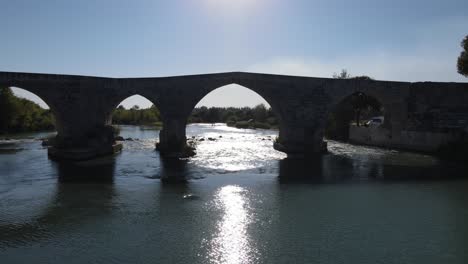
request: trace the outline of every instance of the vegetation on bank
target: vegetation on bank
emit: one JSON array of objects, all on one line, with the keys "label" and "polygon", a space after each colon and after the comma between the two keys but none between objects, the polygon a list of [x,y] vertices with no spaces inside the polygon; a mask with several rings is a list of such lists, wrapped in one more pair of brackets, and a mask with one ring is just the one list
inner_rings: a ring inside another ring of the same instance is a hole
[{"label": "vegetation on bank", "polygon": [[50,109],[43,109],[38,104],[23,98],[19,98],[15,96],[10,88],[0,88],[0,134],[5,134],[25,132],[32,132],[52,130],[55,128],[55,121]]},{"label": "vegetation on bank", "polygon": [[141,109],[136,105],[129,109],[126,109],[121,105],[115,109],[113,113],[112,118],[113,124],[120,125],[153,125],[160,126],[162,125],[160,113],[158,109],[153,105],[149,108]]}]

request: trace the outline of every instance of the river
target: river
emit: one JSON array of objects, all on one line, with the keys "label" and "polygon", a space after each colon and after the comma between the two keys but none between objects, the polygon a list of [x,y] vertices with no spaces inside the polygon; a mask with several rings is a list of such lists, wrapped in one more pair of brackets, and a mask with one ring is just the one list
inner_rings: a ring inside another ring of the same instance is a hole
[{"label": "river", "polygon": [[[48,159],[46,150],[38,139],[49,133],[26,134],[0,141],[0,263],[298,263],[468,263],[468,193],[467,166],[461,163],[442,161],[432,156],[328,141],[330,153],[314,160],[286,160],[284,154],[273,150],[272,143],[278,132],[267,130],[240,130],[220,124],[212,125],[195,124],[187,126],[187,136],[206,139],[198,143],[197,157],[172,163],[162,160],[153,148],[159,133],[152,127],[121,126],[121,136],[135,140],[124,142],[124,150],[115,156],[76,164],[59,164]],[[186,184],[169,184],[161,182],[160,178],[174,175],[189,178]]]}]

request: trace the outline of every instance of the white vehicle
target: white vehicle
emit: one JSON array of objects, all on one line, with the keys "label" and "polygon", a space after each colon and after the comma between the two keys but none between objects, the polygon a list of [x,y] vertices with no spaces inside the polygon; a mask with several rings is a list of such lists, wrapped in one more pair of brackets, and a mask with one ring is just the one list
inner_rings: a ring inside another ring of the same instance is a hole
[{"label": "white vehicle", "polygon": [[379,117],[374,117],[367,121],[365,124],[366,127],[376,127],[381,126],[384,122],[384,117],[382,116],[377,116]]}]

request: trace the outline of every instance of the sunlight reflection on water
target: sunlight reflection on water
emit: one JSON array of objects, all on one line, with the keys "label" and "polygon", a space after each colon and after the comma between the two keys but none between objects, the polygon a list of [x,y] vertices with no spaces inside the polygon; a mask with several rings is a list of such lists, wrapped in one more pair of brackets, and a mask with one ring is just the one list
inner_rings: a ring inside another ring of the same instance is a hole
[{"label": "sunlight reflection on water", "polygon": [[209,254],[210,262],[213,263],[233,264],[240,263],[250,263],[254,261],[256,251],[249,241],[249,236],[247,229],[252,217],[248,212],[249,202],[245,194],[246,190],[238,186],[229,185],[221,188],[217,193],[214,202],[216,208],[223,210],[224,214],[217,226],[217,231],[214,237],[209,243],[210,250]]},{"label": "sunlight reflection on water", "polygon": [[[273,149],[273,142],[279,131],[272,130],[254,129],[239,129],[226,126],[226,124],[192,124],[187,126],[187,138],[192,141],[195,136],[197,155],[189,159],[190,163],[200,167],[229,172],[246,170],[268,166],[286,157],[286,154]],[[125,138],[132,138],[122,142],[124,145],[124,151],[132,153],[140,152],[142,150],[154,150],[155,144],[158,140],[159,130],[153,129],[130,126],[120,126],[120,135]]]},{"label": "sunlight reflection on water", "polygon": [[[226,126],[225,124],[205,125],[198,124],[194,127],[188,126],[188,135],[194,135],[206,139],[197,143],[197,155],[191,159],[191,162],[206,168],[230,171],[238,171],[261,167],[269,164],[270,162],[280,160],[287,156],[283,153],[273,149],[273,142],[278,133],[272,130],[264,130],[238,129]],[[200,134],[199,126],[203,126],[204,131]],[[213,141],[206,140],[208,138],[216,139]],[[191,130],[198,129],[195,131]]]}]

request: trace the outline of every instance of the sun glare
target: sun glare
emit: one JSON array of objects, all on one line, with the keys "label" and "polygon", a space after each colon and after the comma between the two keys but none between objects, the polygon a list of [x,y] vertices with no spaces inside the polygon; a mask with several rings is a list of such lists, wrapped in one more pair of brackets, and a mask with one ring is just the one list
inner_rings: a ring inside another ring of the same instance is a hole
[{"label": "sun glare", "polygon": [[235,12],[244,11],[242,12],[248,11],[253,9],[254,7],[260,0],[205,0],[208,5],[212,8],[216,9],[217,10],[225,10],[228,12]]},{"label": "sun glare", "polygon": [[227,264],[250,263],[255,259],[256,252],[255,248],[251,245],[247,229],[250,222],[251,218],[247,210],[249,207],[249,202],[245,195],[247,191],[239,186],[228,185],[219,190],[216,197],[216,206],[224,211],[222,219],[217,225],[218,233],[211,243],[210,262],[218,264]]}]

